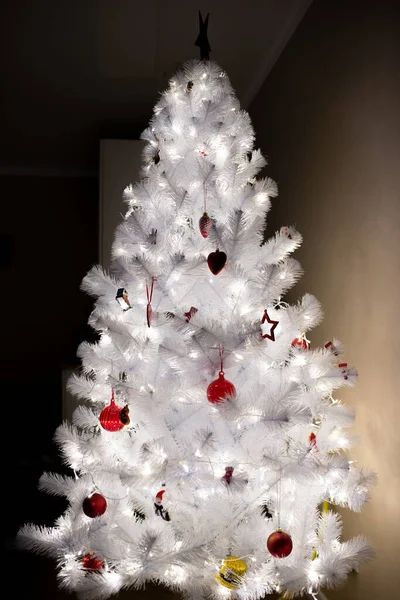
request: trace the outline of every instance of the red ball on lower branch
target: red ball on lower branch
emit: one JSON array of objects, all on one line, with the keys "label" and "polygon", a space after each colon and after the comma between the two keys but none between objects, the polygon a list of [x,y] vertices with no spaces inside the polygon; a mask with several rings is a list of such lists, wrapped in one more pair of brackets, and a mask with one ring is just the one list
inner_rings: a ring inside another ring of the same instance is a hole
[{"label": "red ball on lower branch", "polygon": [[82,505],[82,508],[85,515],[91,518],[95,518],[100,516],[104,514],[106,510],[107,506],[107,502],[105,498],[101,494],[97,493],[93,493],[93,494],[85,498]]},{"label": "red ball on lower branch", "polygon": [[229,398],[236,398],[236,390],[234,384],[224,378],[224,371],[220,371],[218,379],[210,383],[207,389],[207,396],[208,400],[212,403],[218,403],[223,401]]},{"label": "red ball on lower branch", "polygon": [[269,535],[267,542],[267,547],[269,551],[274,557],[279,558],[283,558],[289,556],[292,551],[293,543],[290,535],[279,529]]},{"label": "red ball on lower branch", "polygon": [[100,570],[104,568],[104,561],[93,553],[91,552],[88,553],[82,557],[81,561],[82,567],[88,570],[95,571],[96,571]]}]

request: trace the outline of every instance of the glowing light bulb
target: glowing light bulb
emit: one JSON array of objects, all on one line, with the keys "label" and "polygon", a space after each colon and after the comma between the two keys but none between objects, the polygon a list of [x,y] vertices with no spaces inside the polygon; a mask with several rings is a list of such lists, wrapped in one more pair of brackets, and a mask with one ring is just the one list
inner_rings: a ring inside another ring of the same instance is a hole
[{"label": "glowing light bulb", "polygon": [[143,470],[144,471],[142,471],[144,475],[150,475],[152,472],[151,466],[150,466],[149,462],[146,462],[144,465]]}]

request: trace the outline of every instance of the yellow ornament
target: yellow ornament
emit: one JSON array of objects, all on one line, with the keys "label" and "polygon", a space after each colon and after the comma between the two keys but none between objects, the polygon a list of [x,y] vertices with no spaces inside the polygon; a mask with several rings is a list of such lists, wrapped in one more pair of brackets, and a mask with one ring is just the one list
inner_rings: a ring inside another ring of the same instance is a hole
[{"label": "yellow ornament", "polygon": [[217,581],[222,585],[230,589],[235,589],[240,585],[242,577],[244,576],[247,570],[247,565],[245,561],[235,556],[230,555],[226,557],[226,558],[220,568],[220,572],[216,577]]}]

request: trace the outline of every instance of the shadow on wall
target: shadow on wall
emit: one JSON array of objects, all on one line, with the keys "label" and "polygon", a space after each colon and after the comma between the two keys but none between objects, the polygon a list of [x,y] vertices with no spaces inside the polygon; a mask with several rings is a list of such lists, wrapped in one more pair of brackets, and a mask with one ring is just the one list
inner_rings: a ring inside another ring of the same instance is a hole
[{"label": "shadow on wall", "polygon": [[378,557],[356,575],[352,574],[347,585],[337,591],[326,590],[329,600],[365,600],[398,597],[400,582],[398,563],[400,531],[398,500],[400,493],[400,438],[398,434],[400,374],[398,364],[400,281],[400,185],[398,176],[400,151],[400,76],[398,66],[400,39],[398,32],[398,1],[351,3],[339,0],[314,2],[249,110],[258,137],[257,144],[269,158],[268,175],[278,182],[279,198],[273,202],[268,224],[268,236],[282,225],[294,224],[304,237],[303,246],[295,255],[305,270],[304,276],[289,294],[289,301],[296,301],[305,292],[313,293],[322,304],[325,315],[323,323],[309,335],[313,345],[318,346],[335,336],[344,343],[347,363],[357,366],[360,378],[355,389],[343,390],[337,396],[356,409],[356,424],[353,431],[360,439],[357,447],[351,450],[351,457],[379,474],[378,485],[372,489],[372,499],[359,515],[343,509],[345,539],[363,533],[373,544]]}]

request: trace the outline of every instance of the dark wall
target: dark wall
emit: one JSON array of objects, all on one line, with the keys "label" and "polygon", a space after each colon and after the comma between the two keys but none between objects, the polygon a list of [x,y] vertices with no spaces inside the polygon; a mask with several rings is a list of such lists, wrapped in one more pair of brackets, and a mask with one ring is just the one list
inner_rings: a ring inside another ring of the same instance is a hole
[{"label": "dark wall", "polygon": [[2,393],[2,472],[7,488],[5,520],[2,525],[2,533],[6,542],[7,564],[17,581],[19,572],[26,575],[17,582],[21,598],[51,598],[54,585],[54,574],[46,575],[55,566],[42,559],[9,551],[12,540],[19,526],[26,522],[51,525],[64,507],[63,502],[37,491],[38,478],[44,470],[62,471],[57,449],[52,442],[54,430],[62,421],[62,395],[61,374],[63,366],[76,364],[76,348],[81,341],[94,337],[87,323],[93,301],[80,290],[80,282],[90,267],[98,260],[98,183],[96,178],[24,177],[0,177],[1,218],[0,223],[1,257],[0,266],[2,292],[0,296],[1,334],[0,388]]}]

